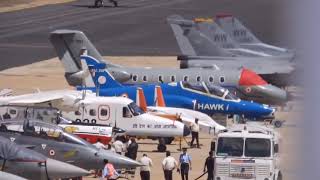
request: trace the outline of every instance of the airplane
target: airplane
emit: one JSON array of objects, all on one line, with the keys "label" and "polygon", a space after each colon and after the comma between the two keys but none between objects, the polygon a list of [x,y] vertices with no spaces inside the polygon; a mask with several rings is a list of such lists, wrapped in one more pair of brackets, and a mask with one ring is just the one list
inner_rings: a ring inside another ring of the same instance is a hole
[{"label": "airplane", "polygon": [[240,22],[237,18],[230,14],[219,14],[215,16],[215,20],[218,25],[235,41],[239,43],[240,47],[248,49],[259,52],[261,52],[275,56],[285,56],[289,58],[293,59],[296,53],[292,50],[275,46],[268,44],[265,43],[260,40],[246,27]]},{"label": "airplane", "polygon": [[[163,92],[164,98],[168,107],[174,107],[191,109],[199,111],[209,115],[219,113],[227,115],[240,115],[245,118],[259,119],[262,118],[272,118],[275,110],[268,106],[252,102],[243,101],[233,95],[227,89],[212,85],[208,86],[204,83],[197,84],[193,84],[186,82],[179,82],[177,83],[167,83],[159,84]],[[86,55],[82,55],[81,58],[82,69],[84,69],[83,74],[89,75],[92,78],[84,77],[84,86],[77,87],[78,90],[90,90],[97,93],[100,96],[126,96],[133,100],[136,100],[136,92],[137,88],[141,87],[146,95],[147,105],[154,105],[154,93],[156,85],[152,84],[132,86],[124,86],[114,79],[111,74],[107,71],[106,64],[102,63],[90,56]],[[93,83],[94,87],[91,87]]]},{"label": "airplane", "polygon": [[[126,84],[138,84],[178,82],[182,81],[195,83],[203,81],[209,84],[222,86],[227,88],[243,100],[251,100],[265,104],[278,105],[278,104],[282,105],[287,102],[287,93],[283,90],[267,83],[258,75],[247,69],[232,69],[230,70],[206,68],[199,69],[195,68],[189,69],[163,68],[138,68],[124,67],[106,62],[108,66],[108,70],[117,81]],[[58,56],[64,66],[66,79],[70,86],[82,85],[82,72],[80,60],[80,55],[86,53],[96,59],[100,62],[104,62],[102,57],[83,32],[72,30],[57,30],[52,32],[51,31],[50,40],[54,47]]]},{"label": "airplane", "polygon": [[[4,137],[0,136],[0,158],[1,168],[0,179],[22,179],[26,178],[31,179],[47,179],[70,178],[84,176],[90,174],[88,171],[72,165],[49,158],[39,153],[29,149],[23,146],[16,144],[13,139],[8,139]],[[1,126],[0,129],[3,130],[4,126]],[[20,175],[22,177],[16,177]]]},{"label": "airplane", "polygon": [[26,118],[26,119],[3,121],[0,122],[2,128],[0,128],[0,136],[7,138],[19,145],[26,146],[37,152],[56,160],[68,163],[87,170],[96,169],[100,169],[104,159],[108,159],[116,168],[134,168],[142,165],[138,162],[126,157],[104,149],[98,149],[94,146],[86,141],[72,134],[66,132],[60,127],[54,124],[36,120],[30,120]]},{"label": "airplane", "polygon": [[[60,110],[62,117],[78,123],[88,124],[88,126],[93,125],[104,125],[123,129],[128,136],[149,137],[153,139],[165,139],[180,136],[186,136],[190,134],[190,130],[187,126],[180,122],[173,123],[171,120],[146,113],[142,110],[130,99],[123,97],[102,97],[98,96],[94,93],[86,91],[82,92],[73,90],[57,90],[55,91],[49,91],[30,94],[0,98],[0,104],[5,105],[19,105],[30,106],[34,105],[46,107],[54,107]],[[67,125],[73,127],[73,129],[77,128],[73,125]],[[157,149],[161,149],[160,144]],[[100,128],[96,126],[95,128]],[[80,133],[72,132],[78,134]]]},{"label": "airplane", "polygon": [[171,119],[175,121],[177,120],[180,121],[189,126],[193,123],[194,123],[196,118],[199,120],[200,131],[206,133],[211,134],[215,134],[226,129],[225,127],[221,125],[214,121],[211,117],[206,114],[194,110],[181,108],[167,107],[163,96],[162,90],[160,86],[155,86],[155,106],[147,106],[147,105],[144,93],[142,89],[143,88],[137,88],[136,102],[138,106],[140,106],[143,110],[156,115],[158,116],[165,117]]},{"label": "airplane", "polygon": [[283,87],[290,84],[290,78],[295,69],[295,65],[292,61],[293,56],[289,55],[272,55],[257,51],[241,47],[238,42],[236,42],[211,19],[198,18],[194,20],[187,20],[178,15],[172,15],[167,18],[167,21],[170,25],[183,55],[178,56],[181,68],[214,68],[218,67],[222,69],[238,69],[243,67],[251,69],[272,84]]}]

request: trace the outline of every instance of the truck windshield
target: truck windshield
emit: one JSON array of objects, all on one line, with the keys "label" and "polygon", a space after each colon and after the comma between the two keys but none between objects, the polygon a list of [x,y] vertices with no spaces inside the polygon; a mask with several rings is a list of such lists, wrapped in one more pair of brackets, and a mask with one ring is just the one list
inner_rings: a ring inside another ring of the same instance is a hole
[{"label": "truck windshield", "polygon": [[128,105],[128,106],[130,110],[134,116],[138,116],[138,115],[146,113],[138,106],[133,102]]},{"label": "truck windshield", "polygon": [[248,157],[270,157],[271,153],[271,143],[269,139],[255,138],[248,138],[246,139],[245,148],[245,156]]},{"label": "truck windshield", "polygon": [[243,154],[243,148],[244,142],[243,138],[222,137],[221,137],[218,139],[218,143],[217,154],[219,156],[242,156]]}]

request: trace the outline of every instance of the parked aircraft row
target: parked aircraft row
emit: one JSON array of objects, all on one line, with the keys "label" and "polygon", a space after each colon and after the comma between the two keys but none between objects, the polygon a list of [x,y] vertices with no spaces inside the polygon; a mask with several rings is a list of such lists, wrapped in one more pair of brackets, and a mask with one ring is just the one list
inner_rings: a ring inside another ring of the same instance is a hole
[{"label": "parked aircraft row", "polygon": [[[283,86],[288,85],[286,78],[281,78],[284,74],[289,76],[295,67],[292,61],[294,55],[293,51],[265,44],[260,41],[236,19],[231,16],[217,16],[217,25],[214,21],[204,19],[186,20],[176,15],[167,19],[175,35],[183,56],[179,56],[182,68],[176,69],[129,68],[113,64],[103,60],[102,56],[85,35],[81,31],[67,30],[56,30],[50,34],[50,39],[64,67],[66,80],[71,86],[75,86],[77,90],[65,90],[45,91],[36,93],[13,96],[11,91],[5,90],[0,93],[0,137],[2,169],[6,172],[30,179],[68,178],[86,175],[90,169],[100,169],[103,159],[107,159],[118,168],[126,168],[139,167],[140,163],[107,150],[98,149],[81,138],[85,138],[92,143],[101,138],[104,143],[108,143],[112,137],[121,134],[138,137],[146,137],[159,140],[158,150],[163,152],[166,148],[162,142],[170,143],[174,138],[187,136],[191,133],[188,127],[195,119],[199,119],[201,130],[210,134],[214,134],[226,128],[214,121],[211,117],[216,114],[222,114],[226,116],[238,115],[244,119],[257,120],[273,119],[275,110],[271,105],[284,105],[287,101],[289,96],[286,91],[271,84]],[[48,122],[43,118],[53,107],[56,111]],[[28,108],[44,108],[43,114]],[[22,153],[11,154],[10,148]],[[268,82],[263,79],[268,76]]]}]

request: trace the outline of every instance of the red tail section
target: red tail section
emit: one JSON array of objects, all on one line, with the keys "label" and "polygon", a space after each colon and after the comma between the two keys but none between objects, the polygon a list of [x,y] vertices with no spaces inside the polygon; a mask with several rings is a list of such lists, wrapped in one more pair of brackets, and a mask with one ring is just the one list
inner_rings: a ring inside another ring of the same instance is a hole
[{"label": "red tail section", "polygon": [[155,89],[155,96],[154,98],[155,102],[155,106],[164,107],[166,107],[165,102],[163,95],[162,90],[160,86],[156,86]]},{"label": "red tail section", "polygon": [[142,88],[137,88],[136,101],[136,103],[142,110],[147,111],[147,105],[146,100],[144,94],[144,92]]}]

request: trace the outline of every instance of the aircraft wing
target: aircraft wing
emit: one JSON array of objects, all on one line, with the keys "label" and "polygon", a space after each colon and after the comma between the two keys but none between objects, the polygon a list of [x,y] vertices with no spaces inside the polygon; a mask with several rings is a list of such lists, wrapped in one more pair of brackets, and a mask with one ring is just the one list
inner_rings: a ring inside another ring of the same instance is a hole
[{"label": "aircraft wing", "polygon": [[61,90],[57,91],[50,91],[34,93],[8,97],[4,97],[0,98],[0,105],[4,106],[8,105],[21,106],[43,106],[47,107],[48,106],[56,108],[61,108],[63,105],[65,109],[69,106],[73,106],[77,103],[77,99],[81,99],[81,92],[65,90]]}]

